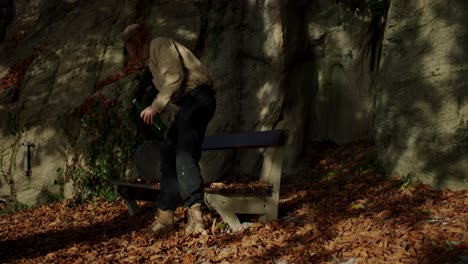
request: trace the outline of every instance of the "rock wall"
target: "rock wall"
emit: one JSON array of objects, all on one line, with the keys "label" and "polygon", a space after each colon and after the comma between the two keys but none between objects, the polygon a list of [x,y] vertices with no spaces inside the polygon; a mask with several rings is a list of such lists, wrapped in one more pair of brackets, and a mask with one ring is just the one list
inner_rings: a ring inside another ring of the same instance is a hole
[{"label": "rock wall", "polygon": [[[466,33],[461,26],[466,20],[463,16],[463,1],[452,1],[445,11],[437,12],[439,4],[423,5],[419,2],[392,1],[383,50],[383,61],[379,64],[379,48],[385,20],[369,12],[366,1],[314,1],[248,0],[236,1],[186,0],[164,1],[134,0],[73,1],[49,0],[17,0],[15,4],[15,19],[8,25],[5,42],[0,45],[0,87],[10,84],[6,89],[0,89],[0,197],[12,197],[31,205],[45,203],[50,195],[61,195],[64,190],[60,173],[68,173],[87,156],[93,156],[97,168],[105,163],[116,178],[133,179],[136,175],[132,154],[147,134],[130,102],[134,96],[148,101],[154,93],[144,73],[135,73],[100,87],[96,84],[123,70],[126,62],[123,44],[118,38],[120,31],[130,23],[147,22],[154,35],[172,37],[186,45],[206,64],[214,79],[217,92],[217,110],[206,134],[217,134],[237,131],[288,128],[290,136],[286,152],[285,173],[297,173],[303,164],[308,144],[317,140],[329,140],[339,143],[374,139],[374,122],[376,139],[389,172],[403,174],[415,171],[432,175],[466,175],[466,130],[466,80],[461,76],[466,70],[466,53],[461,45],[466,39]],[[202,158],[202,172],[205,180],[212,181],[229,174],[253,175],[261,166],[261,150],[205,152]],[[89,98],[96,98],[105,109],[99,113],[119,121],[119,133],[93,133],[94,129],[104,124],[82,114],[92,102]],[[23,167],[24,142],[33,142],[31,175],[25,175]],[[116,146],[93,154],[90,150],[103,138]],[[157,162],[146,168],[157,176]],[[157,148],[150,147],[148,157],[157,157]],[[445,38],[429,38],[430,30],[438,34]],[[465,181],[466,176],[454,177],[454,181]],[[450,164],[441,169],[437,162]],[[410,9],[419,14],[412,19]],[[69,193],[69,184],[65,184],[65,193]],[[429,163],[416,162],[416,157]],[[84,166],[82,173],[91,168]]]},{"label": "rock wall", "polygon": [[[75,151],[68,149],[75,144],[81,133],[80,122],[74,113],[93,92],[95,82],[108,74],[121,70],[124,60],[121,43],[115,41],[122,27],[135,17],[135,12],[127,1],[87,2],[71,3],[60,1],[16,1],[17,15],[7,33],[7,41],[2,47],[2,53],[7,55],[1,57],[2,73],[6,72],[10,65],[26,63],[23,59],[31,55],[37,47],[42,45],[43,49],[27,68],[22,82],[0,92],[2,104],[0,114],[9,122],[2,125],[0,132],[2,139],[0,143],[2,154],[2,196],[15,195],[20,202],[32,205],[44,202],[45,194],[59,195],[60,189],[57,170],[66,166],[68,155],[73,155]],[[20,143],[31,142],[36,146],[32,150],[32,175],[26,176],[22,168],[24,156]],[[24,35],[24,39],[17,38],[19,32]],[[11,152],[11,146],[18,151]]]},{"label": "rock wall", "polygon": [[468,189],[468,73],[468,55],[467,51],[468,35],[467,25],[468,21],[468,2],[463,0],[449,1],[414,1],[392,0],[385,35],[380,75],[378,79],[379,94],[376,115],[376,140],[388,175],[409,175],[440,188],[447,187],[458,189]]},{"label": "rock wall", "polygon": [[371,57],[371,41],[374,36],[370,34],[371,16],[366,10],[359,10],[352,6],[338,5],[325,1],[318,1],[307,10],[306,19],[308,47],[307,54],[308,59],[304,62],[313,74],[307,75],[308,80],[308,91],[304,91],[309,101],[308,108],[308,114],[310,119],[308,128],[309,140],[329,140],[339,143],[345,143],[361,139],[369,139],[372,134],[372,130],[375,100],[375,93],[372,86]]},{"label": "rock wall", "polygon": [[0,12],[1,16],[0,21],[0,43],[4,41],[6,34],[6,30],[10,23],[11,23],[15,16],[15,10],[14,1],[12,0],[2,0],[4,1],[0,1]]},{"label": "rock wall", "polygon": [[[107,85],[97,92],[94,84],[122,70],[125,64],[123,44],[117,36],[128,23],[147,22],[155,35],[173,37],[193,50],[208,67],[216,82],[218,107],[207,133],[212,134],[244,130],[273,128],[279,120],[283,94],[281,90],[282,52],[281,1],[160,1],[103,1],[99,2],[79,1],[16,1],[17,16],[7,31],[7,41],[1,46],[3,55],[0,59],[2,77],[10,74],[13,65],[24,66],[25,78],[0,92],[2,124],[1,128],[2,172],[0,196],[14,196],[21,202],[33,205],[43,203],[44,193],[57,195],[61,192],[58,170],[65,170],[87,155],[87,150],[98,143],[93,128],[83,126],[83,119],[78,113],[90,97],[101,93],[105,100],[113,100],[122,105],[118,114],[121,119],[128,118],[125,112],[131,112],[130,98],[141,93],[141,79],[139,75],[131,75],[119,81]],[[249,162],[232,162],[235,152],[220,151],[207,153],[203,156],[202,165],[203,174],[206,180],[217,179],[232,168],[239,170],[240,165]],[[27,141],[32,142],[36,147],[32,149],[32,175],[26,175],[22,169],[23,159],[21,144]],[[135,171],[130,164],[117,164],[119,177],[135,177]],[[126,123],[129,137],[137,136],[138,125],[134,120]],[[261,32],[264,36],[249,43],[250,39],[242,34],[245,30],[251,36]],[[252,152],[250,157],[258,161],[261,153]],[[246,170],[255,170],[259,162],[254,162],[254,166],[246,165]],[[271,60],[271,65],[260,63],[257,58]],[[256,18],[264,19],[265,25],[257,23]],[[274,45],[262,46],[266,40]],[[268,109],[276,111],[266,115]],[[276,28],[271,32],[270,23]],[[118,152],[123,149],[109,149]]]}]

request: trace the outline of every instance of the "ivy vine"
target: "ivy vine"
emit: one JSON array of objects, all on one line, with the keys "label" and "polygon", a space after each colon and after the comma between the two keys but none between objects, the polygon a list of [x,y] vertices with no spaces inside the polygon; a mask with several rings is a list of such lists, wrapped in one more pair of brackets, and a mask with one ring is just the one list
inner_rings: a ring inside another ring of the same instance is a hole
[{"label": "ivy vine", "polygon": [[133,135],[131,128],[123,122],[122,117],[129,113],[122,113],[123,106],[115,100],[107,99],[101,93],[88,98],[79,110],[79,115],[81,124],[81,128],[87,138],[91,139],[85,146],[81,146],[80,154],[74,157],[71,163],[64,172],[64,181],[72,180],[75,188],[74,197],[75,202],[89,201],[96,197],[102,198],[106,200],[114,200],[119,197],[114,193],[112,185],[110,181],[119,179],[123,171],[125,171],[139,142],[137,138]]}]

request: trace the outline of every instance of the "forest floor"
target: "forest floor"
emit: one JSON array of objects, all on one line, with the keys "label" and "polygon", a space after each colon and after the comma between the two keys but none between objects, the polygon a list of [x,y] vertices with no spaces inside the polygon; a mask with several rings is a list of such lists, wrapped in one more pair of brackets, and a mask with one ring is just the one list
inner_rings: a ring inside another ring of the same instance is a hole
[{"label": "forest floor", "polygon": [[343,146],[322,146],[319,152],[311,156],[307,174],[285,177],[282,187],[278,221],[261,223],[250,217],[243,231],[231,232],[217,214],[206,209],[204,213],[207,234],[187,237],[184,233],[186,212],[182,207],[176,210],[176,231],[159,239],[143,231],[153,220],[154,209],[151,204],[142,204],[146,210],[135,217],[130,217],[122,201],[107,202],[101,201],[77,205],[65,201],[0,216],[0,263],[279,263],[283,264],[298,263],[468,263],[468,211],[468,191],[434,190],[409,177],[384,177],[372,144],[359,143]]}]

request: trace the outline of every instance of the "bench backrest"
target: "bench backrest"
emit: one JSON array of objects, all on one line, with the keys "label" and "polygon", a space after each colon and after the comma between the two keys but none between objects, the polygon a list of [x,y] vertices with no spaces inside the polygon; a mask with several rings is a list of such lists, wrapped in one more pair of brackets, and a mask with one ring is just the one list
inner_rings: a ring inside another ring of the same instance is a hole
[{"label": "bench backrest", "polygon": [[202,145],[202,150],[240,149],[241,148],[268,148],[265,150],[260,180],[261,181],[271,184],[273,188],[273,193],[279,194],[279,192],[283,158],[283,148],[280,148],[286,144],[287,135],[285,130],[271,130],[269,131],[265,131],[245,132],[232,134],[211,136],[206,137]]},{"label": "bench backrest", "polygon": [[283,130],[272,130],[268,131],[243,132],[239,133],[222,135],[210,136],[205,137],[204,141],[202,145],[202,150],[215,150],[228,149],[251,148],[257,148],[277,146],[284,146],[286,139],[286,132]]}]

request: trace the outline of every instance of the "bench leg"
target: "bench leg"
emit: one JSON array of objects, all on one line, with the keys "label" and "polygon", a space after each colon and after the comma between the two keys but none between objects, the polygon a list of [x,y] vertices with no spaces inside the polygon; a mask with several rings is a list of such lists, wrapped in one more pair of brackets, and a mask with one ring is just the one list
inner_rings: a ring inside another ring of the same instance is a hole
[{"label": "bench leg", "polygon": [[241,230],[242,226],[235,212],[229,208],[228,204],[230,204],[228,200],[225,199],[230,197],[225,197],[220,195],[212,194],[205,194],[205,202],[210,209],[214,210],[222,217],[223,221],[229,225],[229,227],[236,231]]},{"label": "bench leg", "polygon": [[259,218],[260,221],[265,222],[275,220],[277,220],[278,216],[278,201],[276,198],[270,197],[268,199],[267,197],[267,202],[265,204],[265,211],[264,215]]},{"label": "bench leg", "polygon": [[271,220],[275,220],[277,216],[277,209],[274,205],[270,207],[268,204],[271,200],[271,198],[247,197],[235,197],[227,196],[216,194],[205,194],[205,203],[212,209],[218,212],[226,223],[228,223],[233,230],[238,230],[242,228],[239,220],[236,213],[245,214],[255,214],[264,215],[261,219],[263,221]]},{"label": "bench leg", "polygon": [[222,209],[221,210],[217,210],[217,211],[221,216],[224,222],[228,224],[230,228],[235,231],[238,231],[242,229],[242,226],[237,216],[234,212]]},{"label": "bench leg", "polygon": [[132,216],[137,215],[135,214],[139,213],[140,209],[138,205],[135,200],[129,200],[125,199],[123,195],[120,192],[119,187],[118,185],[114,185],[114,192],[118,194],[125,202],[128,209],[129,215]]},{"label": "bench leg", "polygon": [[264,215],[259,220],[264,221],[276,220],[278,216],[278,207],[280,188],[281,179],[282,171],[283,155],[284,151],[283,148],[270,148],[266,150],[263,162],[262,172],[261,177],[261,181],[268,182],[273,186],[272,195],[266,199],[265,206]]}]

